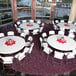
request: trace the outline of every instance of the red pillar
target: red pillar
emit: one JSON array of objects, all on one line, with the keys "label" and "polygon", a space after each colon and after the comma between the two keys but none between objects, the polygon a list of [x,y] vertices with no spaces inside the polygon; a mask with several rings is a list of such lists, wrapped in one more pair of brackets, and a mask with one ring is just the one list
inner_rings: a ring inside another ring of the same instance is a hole
[{"label": "red pillar", "polygon": [[[51,5],[51,12],[50,19],[54,19],[55,11],[55,5]],[[56,3],[56,1],[54,0],[52,0],[52,3]]]},{"label": "red pillar", "polygon": [[32,0],[32,19],[35,20],[36,18],[36,0]]},{"label": "red pillar", "polygon": [[17,19],[17,0],[13,0],[13,14],[14,18],[13,16],[15,22],[16,20],[17,22],[18,17]]}]

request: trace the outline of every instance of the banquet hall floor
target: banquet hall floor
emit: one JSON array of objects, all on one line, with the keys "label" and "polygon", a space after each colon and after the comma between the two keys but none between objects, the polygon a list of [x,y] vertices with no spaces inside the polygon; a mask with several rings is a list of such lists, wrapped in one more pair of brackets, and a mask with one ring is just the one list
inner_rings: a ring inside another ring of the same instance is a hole
[{"label": "banquet hall floor", "polygon": [[[14,63],[13,66],[15,69],[15,70],[26,73],[26,74],[30,74],[35,76],[38,75],[43,75],[43,76],[47,75],[45,76],[49,75],[49,76],[53,74],[63,74],[65,72],[69,72],[69,70],[72,71],[76,69],[76,63],[74,64],[71,63],[67,64],[62,63],[61,65],[56,63],[54,63],[55,58],[54,60],[53,55],[53,53],[49,55],[51,56],[49,56],[47,61],[47,54],[44,53],[41,48],[39,38],[41,36],[41,32],[40,34],[33,36],[33,40],[35,45],[34,46],[32,51],[31,58],[28,54],[27,56],[28,57],[26,57],[21,61],[19,62],[21,63]],[[13,25],[10,26],[5,27],[1,27],[0,29],[0,32],[4,32],[6,36],[7,34],[7,32],[11,30],[12,30],[15,32],[15,36],[16,35],[20,36],[19,35]],[[43,30],[43,32],[47,32],[48,34],[48,31],[53,29],[53,28],[52,24],[45,24],[45,26]],[[75,71],[71,73],[70,76],[76,76],[76,71]]]}]

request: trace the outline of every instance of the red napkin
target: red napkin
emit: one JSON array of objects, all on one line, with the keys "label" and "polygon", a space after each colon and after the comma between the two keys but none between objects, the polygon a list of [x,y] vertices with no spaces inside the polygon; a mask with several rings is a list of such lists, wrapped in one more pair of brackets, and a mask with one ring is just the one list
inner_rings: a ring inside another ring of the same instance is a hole
[{"label": "red napkin", "polygon": [[67,24],[66,24],[63,25],[69,27],[71,26]]},{"label": "red napkin", "polygon": [[34,25],[29,25],[29,24],[26,26],[32,26]]},{"label": "red napkin", "polygon": [[13,45],[17,42],[13,40],[11,44],[10,43],[9,44],[7,40],[5,43],[6,44],[4,45],[11,46]]},{"label": "red napkin", "polygon": [[65,40],[57,39],[58,42],[63,44],[67,42]]}]

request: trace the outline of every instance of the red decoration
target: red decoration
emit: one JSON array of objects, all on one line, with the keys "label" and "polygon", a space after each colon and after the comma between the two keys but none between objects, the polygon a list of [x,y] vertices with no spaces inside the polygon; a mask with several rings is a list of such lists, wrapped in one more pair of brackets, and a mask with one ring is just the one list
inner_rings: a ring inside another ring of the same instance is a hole
[{"label": "red decoration", "polygon": [[58,42],[63,44],[66,43],[66,40],[58,39],[57,40]]},{"label": "red decoration", "polygon": [[12,40],[12,42],[10,44],[8,40],[7,42],[6,40],[5,45],[10,46],[14,45],[15,43],[16,45],[16,41]]},{"label": "red decoration", "polygon": [[71,26],[67,24],[66,24],[63,25],[69,27]]},{"label": "red decoration", "polygon": [[32,26],[34,25],[29,25],[29,24],[26,26]]}]

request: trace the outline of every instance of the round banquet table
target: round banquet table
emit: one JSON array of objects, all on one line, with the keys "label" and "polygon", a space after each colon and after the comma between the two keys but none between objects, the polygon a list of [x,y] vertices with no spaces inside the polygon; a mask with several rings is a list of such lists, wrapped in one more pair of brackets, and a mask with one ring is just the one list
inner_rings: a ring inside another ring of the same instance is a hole
[{"label": "round banquet table", "polygon": [[[20,24],[20,26],[19,27],[25,30],[28,29],[26,30],[31,30],[38,29],[39,28],[39,24],[35,23],[23,22],[25,23]],[[31,26],[26,26],[28,25],[33,25]]]},{"label": "round banquet table", "polygon": [[[60,35],[51,35],[53,36],[49,36],[47,39],[48,44],[52,47],[58,50],[65,51],[69,50],[67,51],[72,50],[75,48],[76,48],[76,42],[72,39],[66,36]],[[61,43],[56,40],[61,37],[65,37],[64,38],[66,42],[67,43]]]},{"label": "round banquet table", "polygon": [[[17,52],[21,50],[25,45],[25,40],[23,38],[16,36],[7,36],[5,37],[0,39],[0,54],[12,54]],[[11,39],[15,41],[15,44],[10,46],[8,46],[5,44],[8,39]]]},{"label": "round banquet table", "polygon": [[70,29],[76,29],[76,28],[73,24],[69,23],[68,24],[64,22],[60,22],[62,23],[58,23],[57,26],[61,27],[59,28]]}]

